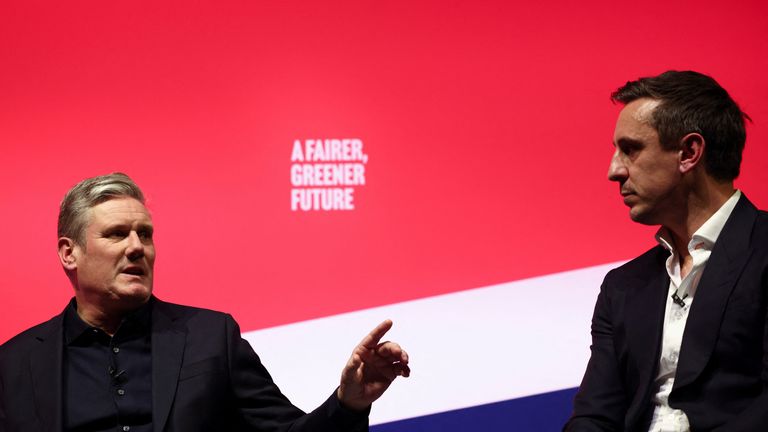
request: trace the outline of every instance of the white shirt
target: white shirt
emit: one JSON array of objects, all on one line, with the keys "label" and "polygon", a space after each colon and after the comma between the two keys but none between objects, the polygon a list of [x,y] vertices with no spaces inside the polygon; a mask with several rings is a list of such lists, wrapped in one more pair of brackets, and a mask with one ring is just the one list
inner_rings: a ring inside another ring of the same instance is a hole
[{"label": "white shirt", "polygon": [[[666,305],[662,344],[658,372],[654,384],[656,391],[651,400],[654,406],[654,410],[649,432],[689,432],[690,427],[687,417],[683,411],[669,407],[668,399],[674,384],[679,354],[686,322],[702,274],[718,236],[740,197],[741,193],[737,190],[693,235],[688,245],[688,250],[693,262],[692,268],[686,276],[682,279],[679,256],[675,251],[670,235],[664,227],[660,228],[656,235],[657,242],[671,252],[666,262],[666,269],[670,278],[669,291]],[[679,305],[672,299],[674,292],[686,305]]]}]

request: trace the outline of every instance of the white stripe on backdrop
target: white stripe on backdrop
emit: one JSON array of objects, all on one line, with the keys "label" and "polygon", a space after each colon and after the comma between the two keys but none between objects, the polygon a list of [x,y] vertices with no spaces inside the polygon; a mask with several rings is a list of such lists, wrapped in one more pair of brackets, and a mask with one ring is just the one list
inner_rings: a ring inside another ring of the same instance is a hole
[{"label": "white stripe on backdrop", "polygon": [[390,317],[396,323],[386,338],[398,342],[410,353],[413,375],[405,380],[399,379],[373,407],[370,424],[377,424],[578,386],[589,356],[589,332],[591,315],[600,284],[606,272],[622,263],[608,264],[348,313],[256,331],[244,333],[285,394],[301,409],[310,410],[320,404],[338,384],[340,371],[355,344],[380,321]]}]

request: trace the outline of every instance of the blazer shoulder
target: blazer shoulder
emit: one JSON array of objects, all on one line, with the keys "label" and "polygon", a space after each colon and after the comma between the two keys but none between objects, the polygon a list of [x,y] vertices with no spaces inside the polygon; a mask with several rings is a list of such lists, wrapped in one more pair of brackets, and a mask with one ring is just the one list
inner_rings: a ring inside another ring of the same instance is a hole
[{"label": "blazer shoulder", "polygon": [[768,212],[761,210],[757,210],[757,213],[755,221],[749,240],[750,247],[754,248],[759,254],[768,255]]},{"label": "blazer shoulder", "polygon": [[666,260],[670,253],[660,245],[656,245],[637,257],[627,262],[620,266],[609,271],[606,276],[606,280],[617,278],[623,279],[630,277],[645,279],[648,275],[654,273],[654,270],[664,268]]},{"label": "blazer shoulder", "polygon": [[227,316],[230,314],[223,312],[210,309],[168,302],[155,298],[153,307],[164,313],[180,316],[202,315],[209,316]]},{"label": "blazer shoulder", "polygon": [[756,225],[755,223],[757,229],[760,234],[765,235],[768,233],[768,211],[762,210],[757,210]]},{"label": "blazer shoulder", "polygon": [[187,325],[199,324],[201,323],[213,325],[215,323],[227,323],[228,325],[237,324],[231,315],[227,313],[209,309],[172,303],[166,302],[155,298],[154,312],[152,313],[161,315],[179,324],[185,323]]},{"label": "blazer shoulder", "polygon": [[[746,248],[755,248],[762,251],[766,250],[766,245],[768,238],[768,212],[759,209],[747,198],[745,194],[742,194],[719,236],[724,239],[723,242],[728,249],[739,250]],[[720,243],[720,237],[717,242]]]},{"label": "blazer shoulder", "polygon": [[57,332],[61,332],[63,315],[59,314],[44,322],[34,326],[18,334],[7,341],[0,346],[0,358],[4,358],[16,355],[25,355],[29,350],[33,349],[46,339],[55,336]]}]

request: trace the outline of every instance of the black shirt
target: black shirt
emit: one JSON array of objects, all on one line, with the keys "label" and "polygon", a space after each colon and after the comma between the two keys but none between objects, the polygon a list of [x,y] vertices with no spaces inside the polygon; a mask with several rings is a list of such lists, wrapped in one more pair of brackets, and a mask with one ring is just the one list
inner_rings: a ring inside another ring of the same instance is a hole
[{"label": "black shirt", "polygon": [[73,298],[64,315],[64,420],[65,432],[94,432],[111,431],[152,432],[151,316],[152,300],[124,319],[112,338],[103,331],[87,324],[78,316],[76,302]]}]

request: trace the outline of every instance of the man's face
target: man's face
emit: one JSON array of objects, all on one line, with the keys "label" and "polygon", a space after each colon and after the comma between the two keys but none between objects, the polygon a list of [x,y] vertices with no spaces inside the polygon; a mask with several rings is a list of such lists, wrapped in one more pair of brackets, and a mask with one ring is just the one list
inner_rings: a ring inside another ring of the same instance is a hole
[{"label": "man's face", "polygon": [[619,183],[621,194],[625,203],[630,209],[630,216],[633,221],[651,225],[664,225],[675,213],[680,211],[679,204],[684,202],[680,197],[681,191],[679,187],[682,176],[680,169],[680,152],[675,150],[666,150],[661,147],[656,129],[651,126],[651,114],[658,104],[657,100],[642,98],[625,105],[618,118],[613,139],[615,151],[612,157],[608,173],[608,179]]},{"label": "man's face", "polygon": [[155,256],[153,240],[153,227],[150,215],[144,205],[137,200],[129,197],[122,197],[106,201],[91,208],[85,231],[83,246],[75,244],[72,252],[76,269],[75,289],[78,301],[96,305],[102,308],[131,310],[145,303],[151,295],[153,280],[153,267]]}]

